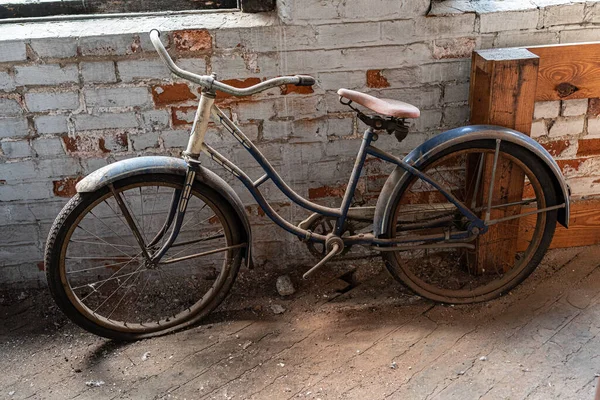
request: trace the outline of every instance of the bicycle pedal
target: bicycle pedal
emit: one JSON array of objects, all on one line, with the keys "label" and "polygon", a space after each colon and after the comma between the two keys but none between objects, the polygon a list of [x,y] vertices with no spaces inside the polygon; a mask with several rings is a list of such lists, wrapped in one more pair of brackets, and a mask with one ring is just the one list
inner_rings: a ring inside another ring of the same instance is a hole
[{"label": "bicycle pedal", "polygon": [[303,275],[303,279],[306,280],[315,272],[323,266],[330,260],[334,257],[342,252],[344,248],[344,244],[342,239],[334,236],[327,240],[326,246],[331,248],[327,255],[323,259],[304,274]]}]

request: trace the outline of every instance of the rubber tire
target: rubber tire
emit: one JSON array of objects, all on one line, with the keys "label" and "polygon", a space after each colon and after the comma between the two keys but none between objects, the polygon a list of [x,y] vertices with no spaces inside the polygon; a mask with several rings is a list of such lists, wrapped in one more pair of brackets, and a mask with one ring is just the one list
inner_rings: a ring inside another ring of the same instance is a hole
[{"label": "rubber tire", "polygon": [[[430,292],[422,287],[416,282],[412,281],[399,264],[394,256],[394,252],[381,252],[387,269],[394,278],[417,294],[421,296],[440,303],[457,304],[466,304],[487,301],[504,295],[521,283],[535,270],[547,251],[553,238],[557,220],[557,210],[546,212],[546,225],[539,244],[528,264],[512,279],[502,286],[488,293],[474,297],[449,297]],[[518,145],[507,142],[501,142],[501,151],[508,153],[523,162],[539,180],[546,200],[546,208],[557,204],[554,181],[546,164],[530,151]],[[463,143],[449,148],[436,155],[418,169],[422,171],[442,157],[457,151],[473,148],[495,149],[496,144],[494,140],[480,140]],[[412,181],[408,180],[398,193],[392,202],[394,211],[404,192]],[[395,221],[391,221],[394,217],[394,213],[390,213],[390,221],[387,221],[389,227],[395,226]],[[385,237],[391,237],[391,227]]]},{"label": "rubber tire", "polygon": [[[162,335],[182,329],[199,322],[217,307],[227,296],[237,276],[241,264],[242,256],[240,251],[234,259],[229,275],[216,297],[203,308],[178,325],[162,330],[145,333],[124,332],[106,328],[95,323],[82,314],[71,302],[61,282],[60,256],[65,238],[71,226],[82,212],[92,203],[110,191],[108,187],[104,187],[92,193],[78,193],[65,205],[55,220],[50,230],[45,249],[45,264],[46,276],[51,295],[59,307],[69,319],[87,331],[103,337],[120,341],[133,341]],[[229,228],[232,239],[231,245],[243,243],[244,233],[244,227],[230,203],[216,191],[203,183],[196,181],[193,186],[193,191],[199,193],[220,210],[224,217],[223,226]],[[112,183],[116,189],[136,183],[149,182],[159,182],[183,184],[183,177],[179,175],[157,174],[145,174],[126,178]]]}]

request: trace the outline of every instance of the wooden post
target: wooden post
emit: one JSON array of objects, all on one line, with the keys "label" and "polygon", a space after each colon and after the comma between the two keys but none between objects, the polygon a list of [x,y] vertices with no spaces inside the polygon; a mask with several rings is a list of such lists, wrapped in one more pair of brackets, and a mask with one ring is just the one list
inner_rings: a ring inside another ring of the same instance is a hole
[{"label": "wooden post", "polygon": [[[529,135],[533,118],[539,63],[539,57],[526,49],[514,48],[505,49],[482,50],[473,53],[469,102],[471,109],[471,124],[487,124],[508,127]],[[513,266],[518,239],[519,229],[517,223],[506,226],[497,226],[478,238],[477,250],[469,254],[469,268],[476,273],[492,272],[497,270],[506,271]],[[503,176],[496,176],[492,204],[498,204],[502,202],[520,201],[523,195],[524,177],[521,170],[504,172]],[[474,194],[478,197],[478,204],[487,203],[490,182],[483,181],[481,193]],[[494,210],[491,216],[492,220],[510,214],[518,213],[521,208]],[[490,178],[493,154],[484,160],[484,173]],[[498,164],[497,171],[503,170],[502,161]],[[468,172],[470,163],[468,159]]]}]

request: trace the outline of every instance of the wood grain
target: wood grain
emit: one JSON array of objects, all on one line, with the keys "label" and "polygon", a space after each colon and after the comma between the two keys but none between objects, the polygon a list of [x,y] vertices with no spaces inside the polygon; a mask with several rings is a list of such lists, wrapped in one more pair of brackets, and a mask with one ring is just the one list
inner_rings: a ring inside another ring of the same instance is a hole
[{"label": "wood grain", "polygon": [[[480,51],[473,54],[470,95],[471,117],[471,124],[487,124],[498,125],[518,130],[527,135],[530,133],[533,115],[538,72],[539,58],[534,54],[522,49],[500,49]],[[512,268],[518,243],[519,225],[514,223],[495,225],[484,235],[477,239],[477,249],[469,255],[469,268],[477,274],[486,271],[507,270]],[[507,160],[500,160],[497,170],[508,172],[496,176],[493,187],[493,205],[520,200],[523,194],[524,174],[522,170],[516,168]],[[484,162],[484,179],[480,193],[476,194],[479,205],[486,205],[491,183],[493,157],[487,156]],[[493,210],[491,218],[495,219],[520,213],[520,207]],[[467,183],[475,179],[474,168],[468,169]]]},{"label": "wood grain", "polygon": [[[549,248],[563,248],[583,246],[600,244],[600,199],[574,202],[571,207],[570,227],[567,229],[558,224],[552,244]],[[527,232],[523,229],[519,230],[519,251],[523,251],[531,237],[531,232]],[[535,216],[524,217],[522,226],[528,226],[535,222]],[[521,212],[525,212],[530,209],[523,208]]]},{"label": "wood grain", "polygon": [[585,43],[583,44],[555,45],[530,47],[526,49],[540,57],[538,81],[536,96],[537,101],[577,99],[600,97],[600,43]]}]

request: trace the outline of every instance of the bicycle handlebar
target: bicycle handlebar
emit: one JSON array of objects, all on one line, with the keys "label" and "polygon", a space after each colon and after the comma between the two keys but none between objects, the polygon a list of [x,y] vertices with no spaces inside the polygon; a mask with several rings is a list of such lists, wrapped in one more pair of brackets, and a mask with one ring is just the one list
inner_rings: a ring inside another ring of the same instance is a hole
[{"label": "bicycle handlebar", "polygon": [[197,84],[209,90],[219,90],[226,93],[237,96],[247,96],[275,87],[288,84],[293,84],[297,86],[313,86],[316,82],[313,77],[304,75],[288,76],[270,79],[247,88],[237,88],[223,83],[216,80],[211,76],[207,75],[198,75],[184,70],[177,66],[170,56],[160,40],[160,31],[153,29],[150,33],[150,38],[152,43],[162,60],[167,66],[172,73],[182,78]]}]

